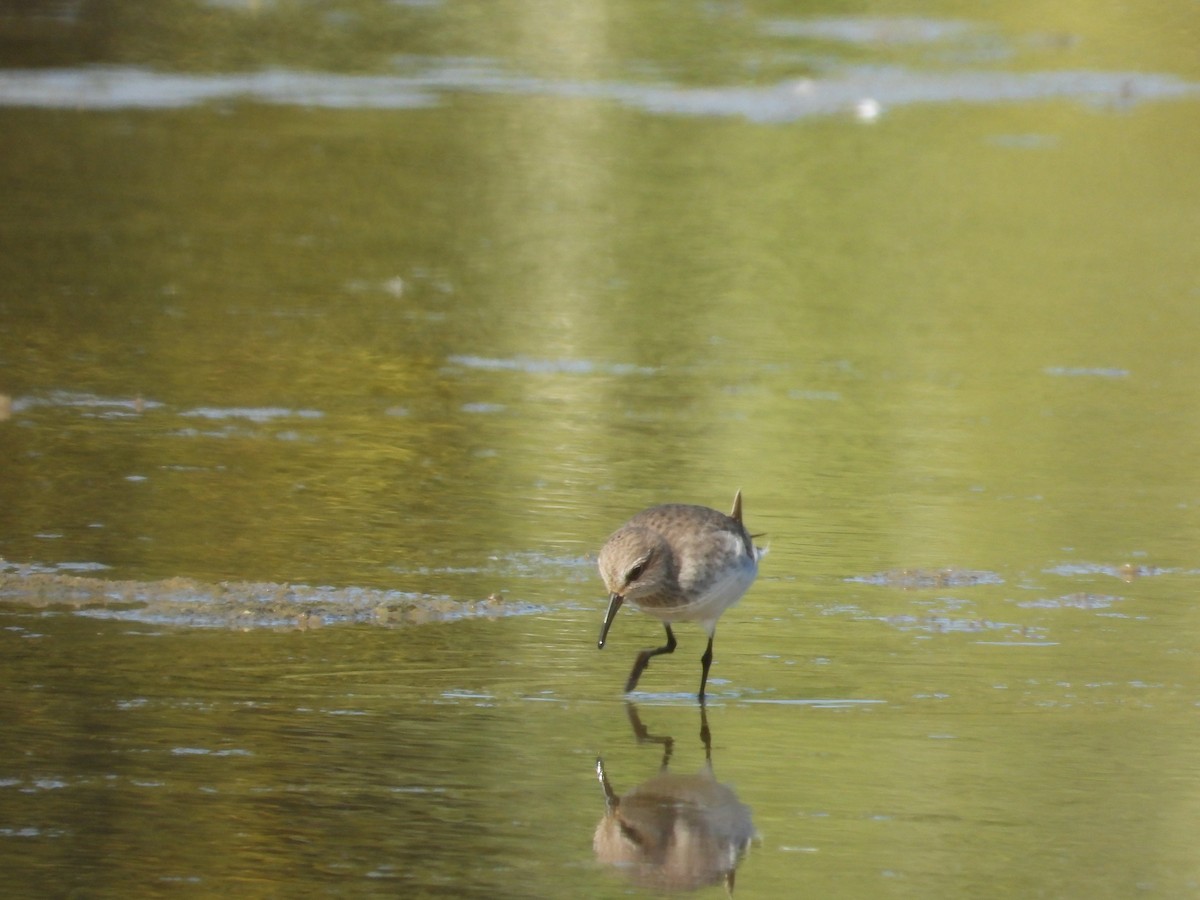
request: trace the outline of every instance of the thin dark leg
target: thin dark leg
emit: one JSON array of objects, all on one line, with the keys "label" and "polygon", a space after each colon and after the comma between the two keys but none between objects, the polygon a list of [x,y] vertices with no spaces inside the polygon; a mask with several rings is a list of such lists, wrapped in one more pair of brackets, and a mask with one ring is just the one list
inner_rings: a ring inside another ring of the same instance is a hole
[{"label": "thin dark leg", "polygon": [[655,656],[674,652],[677,646],[675,637],[669,624],[664,624],[668,642],[662,647],[644,650],[639,653],[625,687],[625,693],[633,691],[642,673],[645,669],[650,659]]},{"label": "thin dark leg", "polygon": [[699,699],[702,705],[704,703],[706,684],[713,656],[712,650],[713,644],[713,638],[711,635],[708,640],[706,650],[701,659],[702,665],[702,677],[699,695]]}]

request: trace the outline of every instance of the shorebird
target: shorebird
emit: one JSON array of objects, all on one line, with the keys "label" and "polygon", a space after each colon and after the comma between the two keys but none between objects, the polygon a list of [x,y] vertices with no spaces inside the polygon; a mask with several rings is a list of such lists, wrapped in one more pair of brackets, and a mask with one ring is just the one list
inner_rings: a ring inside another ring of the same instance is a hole
[{"label": "shorebird", "polygon": [[707,632],[708,642],[703,656],[699,700],[704,702],[716,624],[723,612],[739,600],[756,577],[759,560],[765,551],[755,548],[752,537],[742,524],[742,496],[737,491],[730,516],[700,505],[668,504],[652,507],[634,516],[607,539],[599,554],[599,569],[610,597],[597,645],[602,650],[617,611],[625,602],[663,621],[668,643],[639,652],[624,689],[632,693],[652,657],[673,652],[678,645],[670,623],[681,621],[697,621]]}]

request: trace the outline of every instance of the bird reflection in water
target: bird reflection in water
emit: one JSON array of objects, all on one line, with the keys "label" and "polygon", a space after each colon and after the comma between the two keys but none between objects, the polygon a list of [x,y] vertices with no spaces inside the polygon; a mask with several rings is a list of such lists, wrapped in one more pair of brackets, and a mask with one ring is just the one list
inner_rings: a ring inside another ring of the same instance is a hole
[{"label": "bird reflection in water", "polygon": [[635,704],[626,704],[627,714],[639,743],[651,742],[663,745],[663,755],[659,773],[620,796],[613,790],[602,759],[597,759],[596,772],[605,795],[605,813],[595,831],[593,846],[598,861],[619,868],[635,885],[656,890],[688,891],[723,882],[732,897],[736,868],[756,835],[749,807],[740,802],[733,789],[716,781],[712,764],[711,735],[704,706],[700,706],[701,738],[705,751],[705,764],[697,774],[679,775],[667,771],[674,745],[673,737],[651,735],[641,721]]}]

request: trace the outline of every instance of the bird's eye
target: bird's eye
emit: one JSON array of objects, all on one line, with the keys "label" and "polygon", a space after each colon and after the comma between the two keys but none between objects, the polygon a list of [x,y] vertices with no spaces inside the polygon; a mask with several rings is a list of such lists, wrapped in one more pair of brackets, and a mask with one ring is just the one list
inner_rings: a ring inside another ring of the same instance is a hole
[{"label": "bird's eye", "polygon": [[626,576],[626,582],[627,584],[637,580],[641,577],[645,570],[645,562],[640,562],[629,570]]}]

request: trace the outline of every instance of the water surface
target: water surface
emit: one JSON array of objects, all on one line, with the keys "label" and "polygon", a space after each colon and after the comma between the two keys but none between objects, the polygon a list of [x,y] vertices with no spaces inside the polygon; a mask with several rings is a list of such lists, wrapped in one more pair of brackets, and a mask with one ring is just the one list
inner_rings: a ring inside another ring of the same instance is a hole
[{"label": "water surface", "polygon": [[[1196,23],[1187,3],[1145,11],[977,10],[954,3],[848,16],[830,6],[591,4],[552,14],[529,4],[179,3],[157,16],[126,5],[35,4],[0,19],[0,558],[0,854],[11,889],[26,896],[280,895],[514,897],[649,896],[674,885],[718,897],[733,867],[738,897],[1180,897],[1200,894],[1193,824],[1200,814],[1197,471],[1199,294]],[[607,534],[642,506],[671,500],[727,507],[741,487],[748,525],[771,547],[755,586],[721,621],[705,718],[692,697],[703,636],[680,628],[680,650],[651,664],[630,707],[619,691],[635,652],[662,639],[654,622],[623,612],[603,653],[594,646],[604,600],[593,557]],[[604,835],[640,830],[642,857]]]}]

